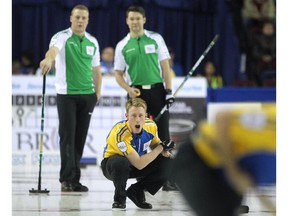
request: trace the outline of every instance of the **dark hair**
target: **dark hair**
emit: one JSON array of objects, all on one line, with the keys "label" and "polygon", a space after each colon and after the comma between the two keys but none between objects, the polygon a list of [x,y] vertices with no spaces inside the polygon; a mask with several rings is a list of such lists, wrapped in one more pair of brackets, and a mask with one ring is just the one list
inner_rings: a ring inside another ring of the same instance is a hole
[{"label": "dark hair", "polygon": [[145,17],[145,11],[143,7],[139,6],[130,6],[126,11],[126,19],[128,17],[128,13],[131,12],[137,12],[141,14],[142,14],[143,17]]}]

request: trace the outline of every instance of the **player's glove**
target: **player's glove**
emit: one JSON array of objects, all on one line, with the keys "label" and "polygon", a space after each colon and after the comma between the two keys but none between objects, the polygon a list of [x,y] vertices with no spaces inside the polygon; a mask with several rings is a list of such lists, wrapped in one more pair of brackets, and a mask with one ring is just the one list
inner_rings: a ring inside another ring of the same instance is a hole
[{"label": "player's glove", "polygon": [[170,108],[175,101],[175,99],[173,95],[172,94],[172,90],[170,89],[166,89],[166,105],[168,109]]},{"label": "player's glove", "polygon": [[163,142],[159,143],[163,146],[163,150],[165,151],[168,151],[174,149],[176,146],[175,142],[169,139],[170,140],[167,140]]}]

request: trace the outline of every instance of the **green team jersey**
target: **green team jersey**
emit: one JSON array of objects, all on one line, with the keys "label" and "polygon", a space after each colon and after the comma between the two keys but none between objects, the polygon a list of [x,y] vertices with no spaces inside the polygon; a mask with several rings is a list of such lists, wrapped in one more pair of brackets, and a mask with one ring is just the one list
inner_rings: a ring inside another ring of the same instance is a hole
[{"label": "green team jersey", "polygon": [[98,42],[95,37],[86,32],[82,37],[73,33],[70,27],[67,29],[59,32],[54,35],[51,40],[49,47],[55,46],[59,49],[59,53],[57,55],[55,60],[56,76],[55,86],[58,94],[90,94],[95,93],[93,78],[92,73],[92,68],[100,65],[100,59],[99,46]]},{"label": "green team jersey", "polygon": [[114,69],[121,71],[126,71],[129,82],[133,85],[150,85],[155,83],[159,83],[163,82],[160,61],[167,59],[171,59],[166,45],[161,35],[155,32],[144,30],[144,34],[140,37],[136,38],[132,38],[129,34],[117,44],[115,51],[115,56]]}]

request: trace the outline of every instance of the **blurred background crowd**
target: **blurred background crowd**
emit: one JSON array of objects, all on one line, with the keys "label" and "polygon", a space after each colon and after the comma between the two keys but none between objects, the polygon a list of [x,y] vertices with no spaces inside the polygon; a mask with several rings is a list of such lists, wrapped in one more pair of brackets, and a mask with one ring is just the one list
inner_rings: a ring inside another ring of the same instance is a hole
[{"label": "blurred background crowd", "polygon": [[[172,76],[186,76],[215,35],[219,34],[220,38],[216,45],[197,69],[193,76],[205,76],[209,87],[216,88],[227,86],[276,86],[276,0],[192,0],[188,1],[184,0],[89,0],[83,1],[73,0],[12,0],[12,75],[42,75],[38,65],[49,45],[50,39],[54,33],[69,26],[70,11],[73,6],[80,3],[88,6],[90,11],[90,18],[87,31],[93,34],[98,39],[101,50],[102,75],[113,76],[114,49],[118,41],[126,35],[128,30],[125,20],[125,12],[128,6],[135,4],[143,6],[146,10],[147,22],[144,27],[160,33],[166,42],[171,56],[170,64]],[[50,71],[51,76],[56,71]]]}]

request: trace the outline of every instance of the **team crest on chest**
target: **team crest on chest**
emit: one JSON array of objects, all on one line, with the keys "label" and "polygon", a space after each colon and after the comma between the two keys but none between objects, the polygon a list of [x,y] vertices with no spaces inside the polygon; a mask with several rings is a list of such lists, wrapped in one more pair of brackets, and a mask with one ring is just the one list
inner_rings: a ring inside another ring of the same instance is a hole
[{"label": "team crest on chest", "polygon": [[86,46],[86,51],[87,55],[93,55],[94,53],[94,47],[90,46]]},{"label": "team crest on chest", "polygon": [[145,50],[145,53],[148,53],[146,54],[151,53],[155,53],[156,49],[155,51],[155,45],[153,44],[148,44],[150,45],[146,45],[144,46]]}]

